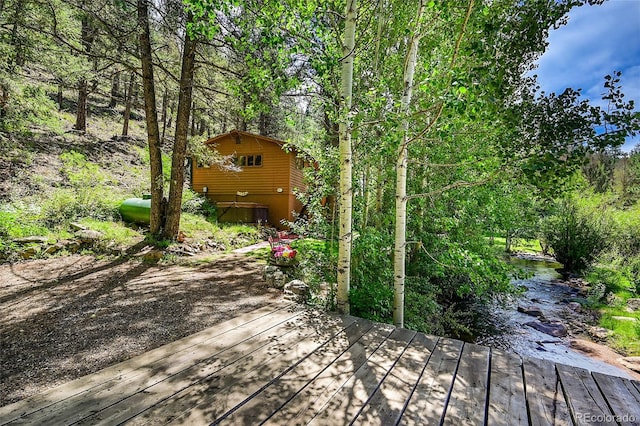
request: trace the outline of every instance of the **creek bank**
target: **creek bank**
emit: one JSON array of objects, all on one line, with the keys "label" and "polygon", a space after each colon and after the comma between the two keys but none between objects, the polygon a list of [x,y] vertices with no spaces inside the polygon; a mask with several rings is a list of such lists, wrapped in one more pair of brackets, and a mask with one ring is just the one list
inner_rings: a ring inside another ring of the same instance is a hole
[{"label": "creek bank", "polygon": [[513,285],[522,290],[521,295],[510,297],[492,306],[483,335],[475,339],[477,343],[517,353],[522,356],[527,356],[545,359],[558,363],[571,365],[611,375],[640,379],[640,375],[627,367],[631,362],[623,363],[620,355],[601,343],[606,341],[610,335],[610,331],[597,326],[598,318],[597,314],[584,307],[587,295],[586,283],[579,278],[571,277],[564,281],[558,271],[562,265],[547,257],[527,254],[513,256],[510,262],[530,273],[530,278],[514,280]]}]

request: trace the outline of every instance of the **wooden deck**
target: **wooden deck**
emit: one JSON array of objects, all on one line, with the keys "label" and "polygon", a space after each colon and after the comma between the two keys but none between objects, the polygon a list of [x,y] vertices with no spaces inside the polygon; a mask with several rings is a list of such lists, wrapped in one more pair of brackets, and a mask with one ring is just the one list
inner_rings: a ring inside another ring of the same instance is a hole
[{"label": "wooden deck", "polygon": [[504,425],[640,424],[640,383],[535,359],[528,359],[451,339],[435,337],[347,316],[330,315],[289,305],[273,305],[255,311],[28,399],[0,408],[0,424],[60,425],[65,424],[247,424],[291,425],[296,424],[338,425],[354,423],[378,425],[409,424],[425,425],[440,424],[454,425],[473,424]]}]

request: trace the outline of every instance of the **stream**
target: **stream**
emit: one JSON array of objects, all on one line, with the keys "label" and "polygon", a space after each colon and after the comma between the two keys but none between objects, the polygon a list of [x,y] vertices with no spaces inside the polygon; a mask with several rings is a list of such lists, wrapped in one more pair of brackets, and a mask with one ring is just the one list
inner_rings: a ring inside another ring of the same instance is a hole
[{"label": "stream", "polygon": [[568,300],[578,298],[579,290],[564,283],[557,270],[562,265],[553,261],[512,258],[512,262],[521,268],[534,274],[529,278],[513,280],[514,286],[523,286],[527,289],[522,295],[510,298],[506,303],[496,304],[492,307],[490,317],[487,321],[484,336],[477,339],[477,343],[498,348],[524,356],[546,359],[558,363],[571,365],[606,374],[629,378],[632,377],[622,369],[571,349],[570,344],[571,336],[563,337],[555,337],[537,330],[526,324],[536,321],[536,317],[518,311],[518,306],[537,306],[542,312],[543,317],[548,319],[559,318],[562,323],[566,313]]}]

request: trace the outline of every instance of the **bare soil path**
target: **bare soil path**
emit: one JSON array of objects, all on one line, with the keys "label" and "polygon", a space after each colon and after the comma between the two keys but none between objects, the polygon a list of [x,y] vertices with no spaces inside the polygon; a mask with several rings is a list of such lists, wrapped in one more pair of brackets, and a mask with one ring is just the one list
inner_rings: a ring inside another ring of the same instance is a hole
[{"label": "bare soil path", "polygon": [[140,260],[98,260],[90,256],[74,256],[25,262],[0,266],[0,407],[101,369],[212,326],[239,314],[253,310],[279,299],[282,292],[265,287],[259,263],[243,254],[233,254],[196,266],[158,265],[145,263]]}]

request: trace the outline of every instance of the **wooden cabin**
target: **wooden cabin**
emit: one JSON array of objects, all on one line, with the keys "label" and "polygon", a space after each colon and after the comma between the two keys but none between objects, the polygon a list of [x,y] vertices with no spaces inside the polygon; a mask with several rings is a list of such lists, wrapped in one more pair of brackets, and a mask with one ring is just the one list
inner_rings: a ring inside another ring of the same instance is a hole
[{"label": "wooden cabin", "polygon": [[192,162],[192,189],[216,202],[219,222],[268,223],[282,229],[281,220],[293,220],[293,211],[300,213],[303,207],[293,191],[304,191],[303,174],[304,161],[298,157],[298,152],[294,149],[287,151],[283,150],[284,142],[267,137],[236,130],[209,139],[204,143],[224,156],[233,156],[235,163],[241,170],[236,172],[222,169],[214,165],[210,166]]}]

